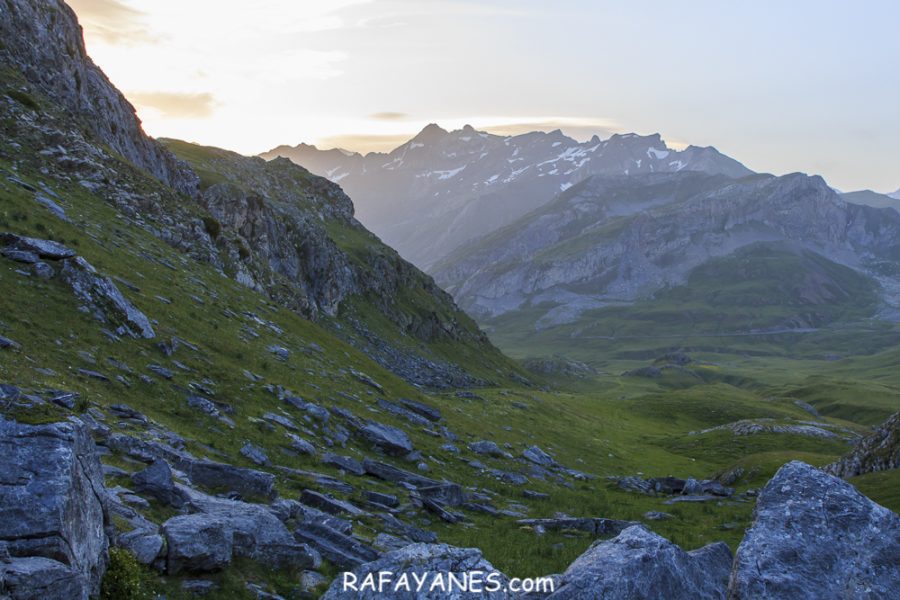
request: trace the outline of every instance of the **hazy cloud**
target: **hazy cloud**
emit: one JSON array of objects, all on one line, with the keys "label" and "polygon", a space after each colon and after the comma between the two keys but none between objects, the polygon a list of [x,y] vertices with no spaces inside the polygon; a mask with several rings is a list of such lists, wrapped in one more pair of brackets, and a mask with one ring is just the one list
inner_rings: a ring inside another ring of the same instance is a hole
[{"label": "hazy cloud", "polygon": [[370,114],[370,118],[374,120],[389,121],[395,121],[406,120],[410,118],[410,114],[399,112],[379,112],[371,115]]},{"label": "hazy cloud", "polygon": [[173,118],[201,118],[208,117],[213,113],[216,103],[212,94],[208,93],[147,92],[133,92],[126,95],[138,108],[148,108],[156,110],[166,117]]},{"label": "hazy cloud", "polygon": [[375,152],[388,152],[408,141],[416,132],[408,134],[351,134],[337,135],[323,138],[317,141],[317,145],[326,148],[332,147],[341,148],[362,153]]},{"label": "hazy cloud", "polygon": [[158,41],[159,37],[151,33],[146,26],[144,13],[129,6],[118,0],[68,0],[70,5],[78,16],[80,22],[86,31],[88,37],[99,39],[111,44],[132,44]]}]

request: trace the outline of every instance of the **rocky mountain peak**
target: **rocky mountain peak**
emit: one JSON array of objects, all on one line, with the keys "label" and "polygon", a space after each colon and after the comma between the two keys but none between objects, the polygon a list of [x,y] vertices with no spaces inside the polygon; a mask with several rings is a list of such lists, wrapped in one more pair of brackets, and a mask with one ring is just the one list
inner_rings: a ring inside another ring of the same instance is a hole
[{"label": "rocky mountain peak", "polygon": [[412,138],[411,142],[430,143],[442,138],[448,134],[448,131],[444,129],[435,123],[431,123],[422,129],[417,135]]},{"label": "rocky mountain peak", "polygon": [[145,134],[134,108],[87,55],[81,27],[73,10],[60,0],[8,0],[0,19],[0,60],[16,67],[31,85],[79,118],[81,124],[122,156],[178,191],[192,195],[196,193],[199,180],[191,170]]}]

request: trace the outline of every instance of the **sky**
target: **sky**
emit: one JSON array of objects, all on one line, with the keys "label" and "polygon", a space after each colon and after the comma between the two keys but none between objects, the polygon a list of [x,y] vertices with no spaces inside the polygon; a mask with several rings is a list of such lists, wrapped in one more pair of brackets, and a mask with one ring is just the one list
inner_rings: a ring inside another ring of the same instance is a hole
[{"label": "sky", "polygon": [[900,187],[900,3],[893,0],[843,1],[821,0],[688,1],[516,0],[69,0],[84,27],[87,49],[96,62],[135,105],[148,133],[256,154],[281,144],[315,143],[322,148],[338,146],[357,151],[390,150],[431,122],[453,130],[466,124],[501,134],[558,128],[578,139],[628,132],[661,134],[672,147],[711,145],[758,171],[780,174],[799,171],[822,174],[833,187],[891,192]]}]

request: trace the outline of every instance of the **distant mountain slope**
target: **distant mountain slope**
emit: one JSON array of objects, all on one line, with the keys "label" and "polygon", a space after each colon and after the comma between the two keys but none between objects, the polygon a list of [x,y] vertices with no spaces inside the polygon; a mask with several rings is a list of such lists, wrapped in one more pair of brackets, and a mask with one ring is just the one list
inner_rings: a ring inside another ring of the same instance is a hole
[{"label": "distant mountain slope", "polygon": [[[531,315],[520,327],[542,328],[577,321],[585,311],[657,297],[668,289],[687,284],[688,297],[699,292],[696,278],[702,273],[709,296],[783,305],[840,304],[843,299],[869,293],[870,287],[861,283],[870,277],[881,281],[883,299],[896,305],[900,298],[900,213],[847,203],[820,178],[796,174],[780,177],[757,175],[736,180],[699,173],[678,173],[620,177],[593,177],[560,195],[556,200],[490,236],[455,253],[434,267],[436,279],[452,292],[463,307],[483,321],[516,312]],[[739,268],[749,257],[736,252],[760,243],[789,244],[777,252],[784,262],[785,270]],[[838,283],[838,265],[863,275],[854,283]],[[769,292],[751,293],[752,288],[777,275],[783,280],[774,296],[769,282],[762,287]],[[725,257],[737,262],[713,277],[715,260]],[[804,327],[828,320],[801,318],[793,326]],[[810,285],[796,286],[801,279]]]},{"label": "distant mountain slope", "polygon": [[431,124],[412,139],[388,154],[372,153],[364,156],[339,150],[320,151],[313,146],[279,147],[261,155],[268,160],[282,155],[339,184],[355,199],[359,219],[408,259],[426,269],[461,245],[498,229],[551,200],[555,195],[594,174],[632,175],[665,172],[694,171],[738,177],[752,173],[744,166],[714,149],[691,146],[682,151],[670,150],[660,136],[616,135],[602,141],[597,137],[582,144],[556,131],[550,133],[536,132],[510,137],[479,132],[469,126],[451,133]]},{"label": "distant mountain slope", "polygon": [[880,208],[892,208],[900,212],[900,199],[894,197],[890,195],[881,194],[868,190],[859,190],[861,191],[847,192],[840,195],[848,202]]},{"label": "distant mountain slope", "polygon": [[899,189],[893,193],[889,194],[888,196],[895,199],[900,200],[900,189]]}]

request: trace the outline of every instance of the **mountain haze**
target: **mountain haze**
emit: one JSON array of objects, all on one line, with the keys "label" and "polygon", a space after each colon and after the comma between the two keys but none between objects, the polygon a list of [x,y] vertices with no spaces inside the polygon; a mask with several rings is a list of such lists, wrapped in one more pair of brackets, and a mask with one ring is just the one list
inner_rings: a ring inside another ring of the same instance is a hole
[{"label": "mountain haze", "polygon": [[[705,277],[704,288],[723,298],[746,286],[762,283],[759,276],[781,277],[780,294],[760,295],[752,304],[827,305],[848,294],[877,289],[884,314],[895,314],[900,301],[900,212],[848,203],[817,177],[795,174],[780,177],[757,175],[734,179],[694,172],[620,177],[594,176],[558,196],[554,201],[489,236],[447,257],[433,268],[436,278],[473,314],[485,321],[513,312],[525,312],[533,317],[522,327],[545,328],[578,321],[585,312],[609,306],[626,306],[641,300],[651,301],[682,286],[688,295],[716,260],[727,258],[736,262],[731,267],[762,260],[760,255],[745,252],[761,243],[791,251],[780,260],[786,268],[778,274],[767,269],[748,269],[739,277]],[[809,316],[800,308],[794,313],[745,327],[782,329],[819,327],[830,319]],[[789,255],[809,256],[859,274],[857,284],[840,284],[818,272],[807,259],[793,264]],[[869,306],[870,317],[877,308],[869,300],[856,307]],[[807,280],[811,287],[790,287]],[[626,318],[627,308],[618,310]],[[742,329],[732,320],[736,332]]]},{"label": "mountain haze", "polygon": [[670,150],[658,134],[647,136],[633,134],[615,135],[606,140],[594,139],[580,143],[556,130],[549,133],[535,132],[514,136],[501,136],[477,131],[469,126],[451,133],[432,123],[406,143],[391,152],[362,155],[339,150],[322,151],[310,145],[281,146],[261,155],[268,160],[281,155],[341,185],[355,200],[359,219],[402,255],[425,270],[458,247],[506,225],[552,200],[554,196],[592,175],[630,175],[666,172],[694,171],[738,177],[751,173],[745,166],[713,149],[690,146],[681,151]]}]

